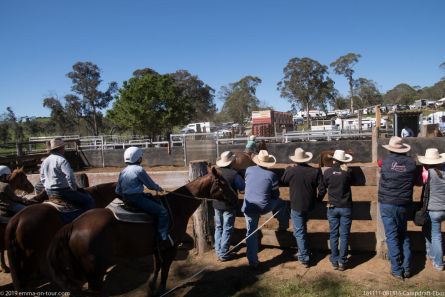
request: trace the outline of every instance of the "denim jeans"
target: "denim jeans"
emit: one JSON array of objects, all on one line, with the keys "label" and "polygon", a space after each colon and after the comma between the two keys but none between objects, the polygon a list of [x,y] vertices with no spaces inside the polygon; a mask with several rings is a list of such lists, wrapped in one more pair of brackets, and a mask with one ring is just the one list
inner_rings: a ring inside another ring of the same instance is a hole
[{"label": "denim jeans", "polygon": [[300,212],[295,210],[291,210],[291,218],[293,225],[293,233],[297,243],[298,251],[297,255],[300,262],[305,263],[309,263],[309,252],[307,240],[307,230],[308,212],[304,211]]},{"label": "denim jeans", "polygon": [[84,211],[94,208],[95,202],[94,200],[88,192],[80,191],[74,191],[70,189],[51,190],[47,189],[46,191],[48,196],[57,196],[61,198],[63,200],[80,208]]},{"label": "denim jeans", "polygon": [[410,242],[407,232],[407,221],[409,212],[411,209],[411,205],[400,205],[402,206],[380,203],[380,211],[382,220],[384,227],[388,251],[391,264],[392,274],[401,275],[405,272],[410,272],[411,257]]},{"label": "denim jeans", "polygon": [[14,213],[14,214],[19,212],[21,210],[27,206],[25,205],[20,203],[14,202],[13,202],[9,205],[8,210],[9,210]]},{"label": "denim jeans", "polygon": [[124,194],[122,200],[130,206],[138,208],[150,215],[155,216],[158,220],[157,229],[158,233],[162,240],[168,240],[169,217],[168,212],[165,208],[161,203],[157,201],[149,195],[144,193],[138,193],[136,194]]},{"label": "denim jeans", "polygon": [[222,210],[214,209],[215,213],[214,220],[215,218],[215,249],[216,255],[221,259],[225,259],[229,257],[227,253],[229,249],[231,238],[234,229],[234,225],[236,214],[236,209],[228,210]]},{"label": "denim jeans", "polygon": [[445,219],[445,211],[429,211],[428,214],[430,218],[430,222],[424,226],[423,230],[425,237],[426,247],[426,251],[427,257],[429,257],[437,267],[444,267],[443,256],[442,241],[441,224]]},{"label": "denim jeans", "polygon": [[[345,208],[331,207],[327,209],[327,217],[329,222],[330,230],[330,245],[331,251],[330,260],[333,265],[342,264],[346,264],[347,260],[348,252],[348,244],[350,233],[351,226],[352,222],[352,212],[351,208]],[[339,244],[339,236],[340,238],[340,247]]]},{"label": "denim jeans", "polygon": [[[250,213],[244,213],[246,224],[246,228],[247,230],[246,237],[251,236],[246,239],[247,249],[247,258],[250,265],[255,265],[259,263],[258,258],[258,232],[253,233],[257,228],[259,219],[261,215],[266,213]],[[273,215],[279,211],[275,218],[278,220],[280,229],[287,229],[289,225],[289,214],[287,210],[286,205],[284,201],[280,199],[275,199],[270,202]]]}]

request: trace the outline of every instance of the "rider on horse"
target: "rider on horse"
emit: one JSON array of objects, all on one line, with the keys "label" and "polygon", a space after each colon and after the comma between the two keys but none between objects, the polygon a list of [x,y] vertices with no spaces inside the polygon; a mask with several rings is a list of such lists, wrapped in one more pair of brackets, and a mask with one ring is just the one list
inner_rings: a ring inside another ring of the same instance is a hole
[{"label": "rider on horse", "polygon": [[168,233],[169,223],[169,219],[168,212],[162,204],[154,200],[150,194],[144,193],[144,185],[149,189],[159,192],[165,191],[157,184],[153,181],[141,165],[143,152],[140,148],[134,147],[130,147],[124,151],[124,160],[127,165],[120,173],[116,189],[116,193],[120,195],[125,204],[140,209],[148,214],[158,218],[158,224],[157,229],[161,240],[158,245],[162,249],[171,247],[175,244]]},{"label": "rider on horse", "polygon": [[8,178],[11,174],[10,168],[4,165],[0,165],[0,216],[10,217],[21,210],[27,205],[34,203],[25,198],[15,195],[8,182]]},{"label": "rider on horse", "polygon": [[255,141],[256,137],[255,135],[251,135],[250,137],[249,135],[249,139],[247,143],[245,148],[245,152],[251,155],[252,154],[256,154],[257,152],[257,148],[256,143]]},{"label": "rider on horse", "polygon": [[40,170],[40,179],[43,184],[48,196],[50,198],[56,198],[85,210],[90,209],[94,207],[94,201],[90,194],[84,191],[80,191],[77,185],[74,173],[69,163],[64,157],[65,147],[65,142],[61,139],[57,138],[50,141],[50,155],[42,162]]}]

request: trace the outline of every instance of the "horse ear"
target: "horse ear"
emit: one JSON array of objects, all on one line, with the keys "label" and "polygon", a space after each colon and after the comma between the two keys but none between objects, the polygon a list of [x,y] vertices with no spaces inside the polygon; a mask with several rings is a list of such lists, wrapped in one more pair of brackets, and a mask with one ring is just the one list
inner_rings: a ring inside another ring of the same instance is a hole
[{"label": "horse ear", "polygon": [[218,177],[219,177],[220,174],[219,173],[215,166],[212,166],[211,168],[211,172],[213,176]]}]

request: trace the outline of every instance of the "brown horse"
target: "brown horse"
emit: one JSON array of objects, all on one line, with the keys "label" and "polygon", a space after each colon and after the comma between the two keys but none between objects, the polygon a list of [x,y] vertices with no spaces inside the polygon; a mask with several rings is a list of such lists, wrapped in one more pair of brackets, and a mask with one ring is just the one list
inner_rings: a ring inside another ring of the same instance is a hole
[{"label": "brown horse", "polygon": [[[29,181],[22,167],[22,168],[18,168],[13,171],[7,178],[7,182],[13,191],[20,190],[29,193],[35,190],[34,188],[30,181]],[[4,254],[5,248],[5,244],[4,240],[5,236],[5,230],[8,223],[0,223],[0,263],[1,269],[0,267],[0,272],[2,271],[9,274],[9,269],[6,264]]]},{"label": "brown horse", "polygon": [[[29,289],[29,282],[32,278],[32,274],[45,275],[47,272],[46,254],[48,246],[56,233],[64,224],[59,212],[53,206],[43,203],[29,206],[25,208],[11,219],[7,225],[5,238],[12,278],[14,287],[17,291]],[[115,192],[116,182],[108,183],[86,188],[85,191],[89,192],[94,199],[96,207],[106,207],[116,196]]]},{"label": "brown horse", "polygon": [[232,163],[232,168],[237,171],[239,172],[244,171],[248,167],[256,165],[252,160],[251,157],[252,156],[248,154],[250,153],[242,152],[236,152],[235,155],[235,159]]},{"label": "brown horse", "polygon": [[[101,293],[103,285],[103,278],[108,267],[112,266],[117,258],[134,258],[152,254],[154,258],[154,271],[150,279],[150,289],[155,291],[159,272],[161,271],[160,291],[165,290],[170,266],[177,253],[177,245],[171,248],[157,252],[156,245],[156,227],[150,223],[129,223],[116,220],[109,209],[95,209],[87,212],[73,222],[65,226],[57,233],[48,250],[48,261],[52,278],[62,289],[79,293],[84,283],[88,281],[88,289],[96,293]],[[190,217],[202,202],[196,197],[210,197],[211,199],[224,200],[234,203],[236,195],[218,171],[213,167],[210,173],[192,181],[178,189],[163,196],[167,201],[171,209],[172,219],[172,228],[170,233],[177,244],[182,241],[186,233],[187,224]]]}]

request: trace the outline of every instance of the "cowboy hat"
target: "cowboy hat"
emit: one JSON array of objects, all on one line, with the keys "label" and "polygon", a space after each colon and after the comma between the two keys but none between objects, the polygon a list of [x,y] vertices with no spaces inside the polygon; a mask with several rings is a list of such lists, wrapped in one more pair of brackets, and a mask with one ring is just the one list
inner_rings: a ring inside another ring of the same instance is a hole
[{"label": "cowboy hat", "polygon": [[254,156],[252,159],[257,165],[264,167],[270,167],[274,166],[276,162],[276,158],[268,153],[267,150],[260,150],[259,154]]},{"label": "cowboy hat", "polygon": [[65,145],[64,141],[60,138],[55,138],[50,140],[50,145],[49,150],[51,151],[65,146]]},{"label": "cowboy hat", "polygon": [[390,138],[389,144],[385,145],[382,145],[382,147],[390,151],[397,153],[405,153],[409,151],[410,151],[411,147],[410,145],[403,143],[402,142],[402,138],[395,136],[394,136]]},{"label": "cowboy hat", "polygon": [[289,156],[289,158],[293,161],[297,163],[304,163],[309,161],[312,159],[313,155],[311,152],[306,152],[301,148],[296,148],[293,156]]},{"label": "cowboy hat", "polygon": [[248,139],[252,141],[256,139],[256,136],[254,135],[250,135],[249,137],[250,138]]},{"label": "cowboy hat", "polygon": [[346,154],[344,150],[335,150],[333,157],[332,155],[332,159],[333,159],[340,162],[345,163],[351,162],[353,158],[350,154]]},{"label": "cowboy hat", "polygon": [[418,161],[423,164],[431,165],[440,164],[445,162],[445,153],[439,154],[438,149],[434,148],[427,148],[424,156],[419,155],[418,157]]},{"label": "cowboy hat", "polygon": [[216,165],[219,167],[226,167],[230,165],[235,159],[235,155],[230,151],[226,151],[221,154],[220,158],[216,161]]}]

